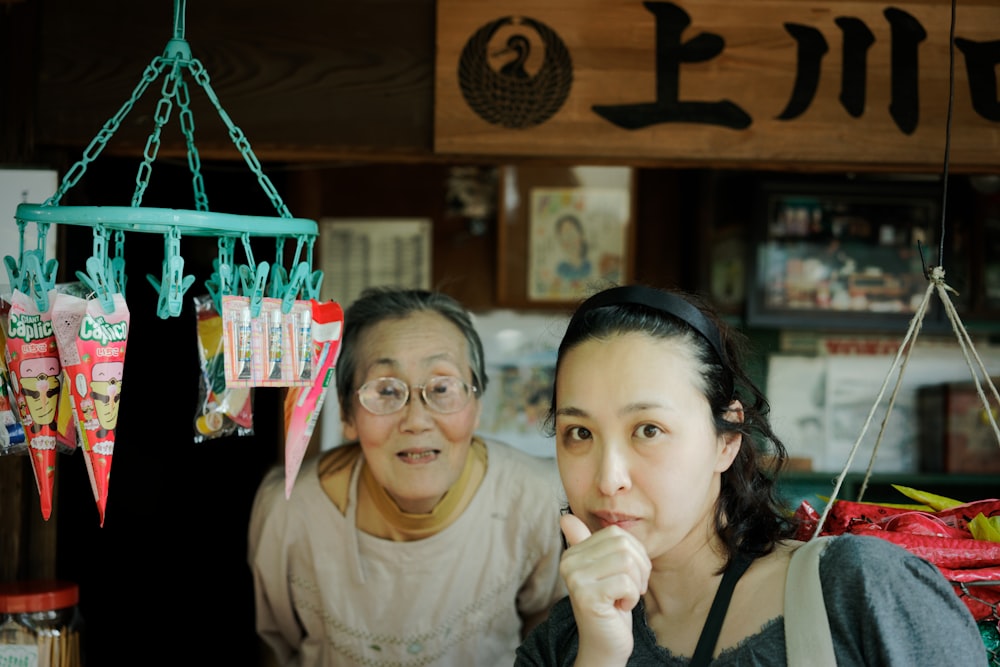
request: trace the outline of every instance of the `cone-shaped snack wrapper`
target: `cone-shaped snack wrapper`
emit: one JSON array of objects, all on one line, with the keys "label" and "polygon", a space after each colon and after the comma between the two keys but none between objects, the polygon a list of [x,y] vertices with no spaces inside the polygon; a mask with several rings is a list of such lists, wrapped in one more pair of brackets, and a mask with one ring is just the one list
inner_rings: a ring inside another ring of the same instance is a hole
[{"label": "cone-shaped snack wrapper", "polygon": [[[300,355],[303,361],[298,374],[310,373],[312,384],[307,387],[289,387],[284,403],[286,431],[285,454],[285,470],[286,498],[290,497],[292,489],[330,385],[334,383],[334,368],[340,349],[344,323],[344,312],[336,301],[320,302],[313,299],[311,303],[311,322],[303,321],[298,330],[302,340],[312,340],[311,354]],[[303,311],[303,316],[309,315],[309,311]]]},{"label": "cone-shaped snack wrapper", "polygon": [[3,300],[0,304],[0,320],[3,324],[0,328],[0,455],[4,455],[27,452],[28,447],[17,404],[17,400],[14,395],[6,360],[6,324],[8,320],[9,308],[9,303]]},{"label": "cone-shaped snack wrapper", "polygon": [[[6,333],[6,358],[15,398],[28,442],[32,468],[40,498],[42,516],[47,521],[51,514],[56,461],[58,406],[62,374],[56,339],[52,330],[51,312],[40,312],[34,299],[25,293],[15,290],[12,294]],[[48,296],[48,304],[53,304],[57,292],[53,289]]]},{"label": "cone-shaped snack wrapper", "polygon": [[70,390],[80,443],[85,452],[85,460],[100,518],[100,526],[104,524],[121,393],[130,315],[122,294],[113,295],[113,312],[107,313],[97,299],[83,299],[66,294],[58,294],[52,313],[54,331],[58,341],[62,365]]}]

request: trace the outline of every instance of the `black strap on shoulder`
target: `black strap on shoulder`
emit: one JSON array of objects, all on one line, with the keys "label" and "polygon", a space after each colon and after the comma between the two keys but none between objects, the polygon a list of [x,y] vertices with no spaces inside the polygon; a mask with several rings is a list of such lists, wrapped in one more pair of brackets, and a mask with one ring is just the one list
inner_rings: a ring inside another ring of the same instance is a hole
[{"label": "black strap on shoulder", "polygon": [[752,562],[753,558],[746,554],[740,553],[734,557],[732,562],[725,572],[714,599],[690,664],[691,667],[704,667],[711,662],[721,629],[731,600],[732,594],[736,584]]}]

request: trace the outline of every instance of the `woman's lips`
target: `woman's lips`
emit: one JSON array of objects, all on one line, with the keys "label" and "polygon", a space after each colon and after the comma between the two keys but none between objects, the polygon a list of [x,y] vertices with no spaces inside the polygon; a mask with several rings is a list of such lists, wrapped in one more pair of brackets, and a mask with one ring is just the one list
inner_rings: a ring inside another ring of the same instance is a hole
[{"label": "woman's lips", "polygon": [[601,511],[592,513],[600,524],[602,528],[614,525],[627,529],[636,524],[639,520],[637,516],[614,512]]}]

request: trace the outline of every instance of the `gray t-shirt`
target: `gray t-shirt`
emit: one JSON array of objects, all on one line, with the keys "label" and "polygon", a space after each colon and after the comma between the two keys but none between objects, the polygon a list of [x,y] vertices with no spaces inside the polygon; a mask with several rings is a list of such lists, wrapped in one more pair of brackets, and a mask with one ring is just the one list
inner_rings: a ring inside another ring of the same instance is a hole
[{"label": "gray t-shirt", "polygon": [[[820,577],[837,663],[842,666],[893,667],[941,667],[945,666],[988,667],[986,649],[972,615],[936,567],[899,546],[873,536],[843,535],[831,540],[820,558]],[[535,629],[517,651],[516,667],[542,666],[555,667],[572,666],[578,647],[578,635],[568,596],[557,603],[547,621]],[[746,638],[738,646],[725,650],[711,664],[716,667],[783,667],[787,664],[783,618],[777,617],[767,622],[758,633]],[[655,634],[647,627],[642,602],[633,611],[634,650],[627,667],[687,667],[691,656],[677,656],[657,644]]]}]

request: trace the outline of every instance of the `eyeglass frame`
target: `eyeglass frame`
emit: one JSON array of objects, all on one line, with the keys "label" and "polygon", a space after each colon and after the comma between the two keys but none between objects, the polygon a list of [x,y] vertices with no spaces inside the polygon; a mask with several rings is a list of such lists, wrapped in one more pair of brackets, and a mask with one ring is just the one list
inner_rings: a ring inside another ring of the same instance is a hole
[{"label": "eyeglass frame", "polygon": [[[394,376],[382,376],[371,379],[361,385],[355,392],[361,406],[372,415],[381,416],[395,414],[402,410],[409,404],[413,394],[413,389],[419,389],[419,395],[427,409],[437,414],[456,414],[466,407],[472,399],[479,395],[478,387],[454,375],[436,375],[419,385],[410,385],[401,379]],[[392,380],[406,388],[406,395],[399,407],[389,412],[376,412],[366,405],[362,397],[362,392],[371,384],[388,380]],[[466,390],[466,401],[458,408],[449,412],[440,411],[428,398],[426,392],[426,387],[435,381],[442,379],[457,380]]]}]

